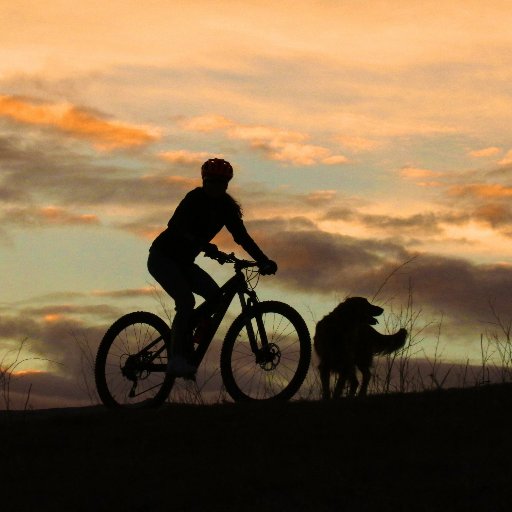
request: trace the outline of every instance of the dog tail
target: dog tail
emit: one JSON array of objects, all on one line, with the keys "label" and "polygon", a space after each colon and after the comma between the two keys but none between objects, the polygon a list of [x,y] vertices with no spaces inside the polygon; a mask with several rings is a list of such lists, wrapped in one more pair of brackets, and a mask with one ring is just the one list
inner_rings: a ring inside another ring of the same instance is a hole
[{"label": "dog tail", "polygon": [[383,335],[376,333],[380,335],[374,337],[374,353],[377,355],[387,355],[392,353],[398,350],[404,346],[408,335],[407,330],[402,327],[398,332],[388,335]]}]

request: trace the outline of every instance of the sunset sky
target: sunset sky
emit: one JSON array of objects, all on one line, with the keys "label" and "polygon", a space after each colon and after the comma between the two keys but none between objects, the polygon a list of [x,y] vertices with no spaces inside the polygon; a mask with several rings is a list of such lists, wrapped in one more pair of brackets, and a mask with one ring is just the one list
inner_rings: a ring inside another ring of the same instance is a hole
[{"label": "sunset sky", "polygon": [[[258,290],[262,297],[286,301],[301,311],[310,328],[348,294],[375,297],[389,315],[400,314],[412,296],[420,338],[417,357],[432,357],[441,323],[440,348],[446,361],[479,361],[481,336],[495,329],[490,304],[505,323],[512,318],[512,30],[512,5],[508,0],[282,1],[58,1],[0,0],[0,354],[6,354],[26,338],[25,356],[47,359],[29,361],[19,369],[32,374],[34,403],[73,405],[83,395],[73,379],[80,371],[81,341],[95,348],[107,326],[118,316],[138,308],[162,313],[145,261],[152,238],[163,229],[183,194],[199,184],[200,164],[213,155],[231,161],[236,173],[229,191],[243,204],[248,231],[280,268],[276,276],[261,279]],[[230,269],[198,259],[221,285]],[[219,247],[246,256],[223,231],[217,240]]]}]

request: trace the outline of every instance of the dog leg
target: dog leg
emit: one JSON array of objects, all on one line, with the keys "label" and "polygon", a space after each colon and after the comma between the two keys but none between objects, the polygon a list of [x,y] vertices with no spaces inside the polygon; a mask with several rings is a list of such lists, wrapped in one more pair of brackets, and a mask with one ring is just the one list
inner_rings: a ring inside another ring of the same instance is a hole
[{"label": "dog leg", "polygon": [[330,372],[327,368],[321,367],[319,367],[320,378],[321,382],[322,390],[322,399],[324,400],[328,400],[331,398],[330,387]]},{"label": "dog leg", "polygon": [[359,393],[360,396],[364,396],[367,394],[367,390],[369,383],[371,379],[371,372],[370,368],[366,367],[364,368],[360,368],[362,375],[362,382],[361,387]]},{"label": "dog leg", "polygon": [[340,372],[333,392],[333,399],[338,399],[341,397],[345,387],[346,381],[345,372]]},{"label": "dog leg", "polygon": [[355,374],[355,370],[350,377],[350,388],[349,393],[351,397],[354,397],[356,394],[357,389],[359,385],[359,382]]}]

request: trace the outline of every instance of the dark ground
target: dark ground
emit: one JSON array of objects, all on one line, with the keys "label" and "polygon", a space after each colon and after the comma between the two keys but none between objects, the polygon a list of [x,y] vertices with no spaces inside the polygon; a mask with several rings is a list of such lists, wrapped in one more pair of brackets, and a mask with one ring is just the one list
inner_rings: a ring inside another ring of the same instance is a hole
[{"label": "dark ground", "polygon": [[470,511],[491,512],[512,510],[512,385],[504,385],[430,393],[377,396],[334,403],[310,402],[200,406],[176,405],[153,411],[112,412],[99,408],[0,413],[0,510],[5,511],[211,511],[420,511]]}]

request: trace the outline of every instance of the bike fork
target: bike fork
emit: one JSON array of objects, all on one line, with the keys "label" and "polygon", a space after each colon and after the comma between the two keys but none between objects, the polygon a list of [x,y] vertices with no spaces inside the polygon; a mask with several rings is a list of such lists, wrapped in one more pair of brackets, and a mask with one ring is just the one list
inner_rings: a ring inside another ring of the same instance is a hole
[{"label": "bike fork", "polygon": [[[255,311],[255,315],[254,317],[256,321],[257,333],[255,331],[250,316],[247,315],[245,323],[247,331],[252,352],[257,355],[260,351],[260,350],[268,346],[268,341],[261,314],[258,309],[258,301],[254,297],[250,297],[250,303],[247,302],[243,294],[240,293],[239,296],[242,307],[242,311],[247,312],[249,307]],[[258,338],[257,334],[259,334],[260,346],[258,346]]]}]

